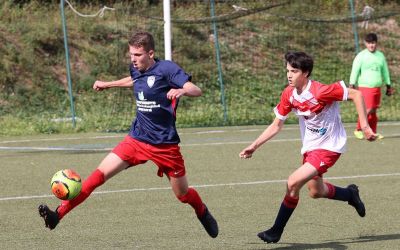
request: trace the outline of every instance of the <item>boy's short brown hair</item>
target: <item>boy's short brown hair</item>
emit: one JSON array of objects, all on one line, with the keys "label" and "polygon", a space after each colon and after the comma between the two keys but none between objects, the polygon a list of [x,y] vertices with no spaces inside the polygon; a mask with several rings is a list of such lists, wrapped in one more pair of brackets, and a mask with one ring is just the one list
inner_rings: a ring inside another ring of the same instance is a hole
[{"label": "boy's short brown hair", "polygon": [[148,52],[155,49],[155,45],[153,36],[149,33],[147,32],[141,31],[133,34],[129,40],[128,44],[131,46],[136,47],[143,47],[146,52]]}]

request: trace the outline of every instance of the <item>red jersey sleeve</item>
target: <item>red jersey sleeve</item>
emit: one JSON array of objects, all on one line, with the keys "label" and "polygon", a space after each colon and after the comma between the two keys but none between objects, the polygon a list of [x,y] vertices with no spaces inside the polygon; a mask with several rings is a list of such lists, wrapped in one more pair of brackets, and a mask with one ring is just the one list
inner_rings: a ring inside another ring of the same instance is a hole
[{"label": "red jersey sleeve", "polygon": [[288,86],[288,87],[285,88],[281,95],[280,101],[276,107],[274,108],[274,112],[277,118],[281,120],[285,120],[286,119],[288,114],[290,113],[292,109],[291,98],[293,90],[293,88]]},{"label": "red jersey sleeve", "polygon": [[342,81],[338,81],[338,82],[328,85],[326,85],[322,84],[318,89],[316,97],[317,100],[323,102],[329,103],[335,101],[342,101],[347,100],[348,96],[348,90],[344,82]]}]

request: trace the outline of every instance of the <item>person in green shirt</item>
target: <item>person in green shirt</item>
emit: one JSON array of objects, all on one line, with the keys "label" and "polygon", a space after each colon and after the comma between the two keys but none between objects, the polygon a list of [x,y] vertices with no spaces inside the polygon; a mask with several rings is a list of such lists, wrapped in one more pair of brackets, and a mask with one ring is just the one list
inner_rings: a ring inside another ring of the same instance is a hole
[{"label": "person in green shirt", "polygon": [[[361,91],[366,105],[369,125],[375,134],[377,131],[377,122],[378,124],[377,110],[380,106],[381,94],[381,88],[384,83],[386,86],[386,95],[389,96],[393,94],[394,90],[391,86],[390,76],[387,63],[384,55],[381,51],[377,50],[378,36],[374,33],[368,33],[364,39],[366,48],[358,53],[353,62],[350,78],[350,88],[355,88]],[[363,134],[359,119],[354,134],[357,139],[363,139]],[[382,135],[377,133],[377,139],[383,139]]]}]

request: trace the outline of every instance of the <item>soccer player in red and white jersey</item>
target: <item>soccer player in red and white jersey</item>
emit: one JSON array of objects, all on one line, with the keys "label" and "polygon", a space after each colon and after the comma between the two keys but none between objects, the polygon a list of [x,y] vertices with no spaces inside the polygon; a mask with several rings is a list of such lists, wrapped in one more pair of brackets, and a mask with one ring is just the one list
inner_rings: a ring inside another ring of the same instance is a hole
[{"label": "soccer player in red and white jersey", "polygon": [[297,205],[299,201],[300,190],[306,183],[309,190],[309,195],[313,198],[325,198],[344,201],[353,206],[361,217],[365,217],[365,207],[360,198],[358,187],[352,184],[344,188],[335,186],[323,179],[323,175],[329,168],[333,166],[345,150],[346,138],[346,133],[340,118],[339,101],[350,100],[354,102],[365,137],[369,140],[374,140],[376,136],[368,125],[365,106],[362,95],[358,90],[346,88],[343,81],[327,85],[309,79],[313,68],[313,58],[304,52],[288,52],[285,56],[287,72],[288,86],[283,90],[279,104],[274,109],[276,118],[254,142],[240,152],[239,157],[246,159],[251,158],[254,152],[263,144],[275,136],[282,128],[287,115],[292,111],[299,117],[302,145],[303,164],[288,177],[287,184],[287,190],[273,226],[269,229],[258,234],[259,238],[268,243],[275,243],[279,241],[285,226]]},{"label": "soccer player in red and white jersey", "polygon": [[100,91],[114,87],[131,87],[136,100],[136,117],[132,123],[129,134],[106,156],[97,168],[83,183],[81,193],[74,199],[61,202],[55,211],[51,210],[48,206],[43,204],[39,206],[39,214],[44,220],[46,227],[53,230],[63,217],[89,197],[95,189],[120,172],[128,168],[142,164],[149,160],[154,162],[158,168],[157,176],[161,177],[165,174],[169,180],[172,190],[179,201],[192,206],[198,218],[209,235],[214,238],[218,236],[218,225],[196,190],[188,185],[184,161],[178,145],[180,139],[175,125],[176,117],[176,112],[180,98],[184,96],[195,97],[202,95],[201,89],[191,82],[191,76],[184,72],[175,62],[155,59],[155,46],[153,36],[147,32],[138,32],[133,34],[129,41],[129,50],[131,61],[129,76],[119,80],[106,82],[102,81],[96,81],[93,86],[93,90]]}]

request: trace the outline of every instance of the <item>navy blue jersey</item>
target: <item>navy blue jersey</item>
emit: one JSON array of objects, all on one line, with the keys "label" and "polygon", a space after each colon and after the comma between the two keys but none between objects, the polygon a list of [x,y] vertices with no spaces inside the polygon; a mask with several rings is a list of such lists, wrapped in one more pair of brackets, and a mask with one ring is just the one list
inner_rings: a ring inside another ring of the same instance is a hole
[{"label": "navy blue jersey", "polygon": [[140,72],[131,65],[130,68],[130,73],[134,83],[133,88],[134,95],[136,99],[136,118],[132,123],[129,135],[138,140],[151,144],[176,144],[180,142],[175,123],[176,119],[176,111],[178,104],[178,100],[169,100],[166,93],[173,88],[182,88],[185,83],[191,80],[191,76],[186,73],[175,63],[171,61],[161,60],[155,60],[155,64],[150,67],[146,72]]}]

